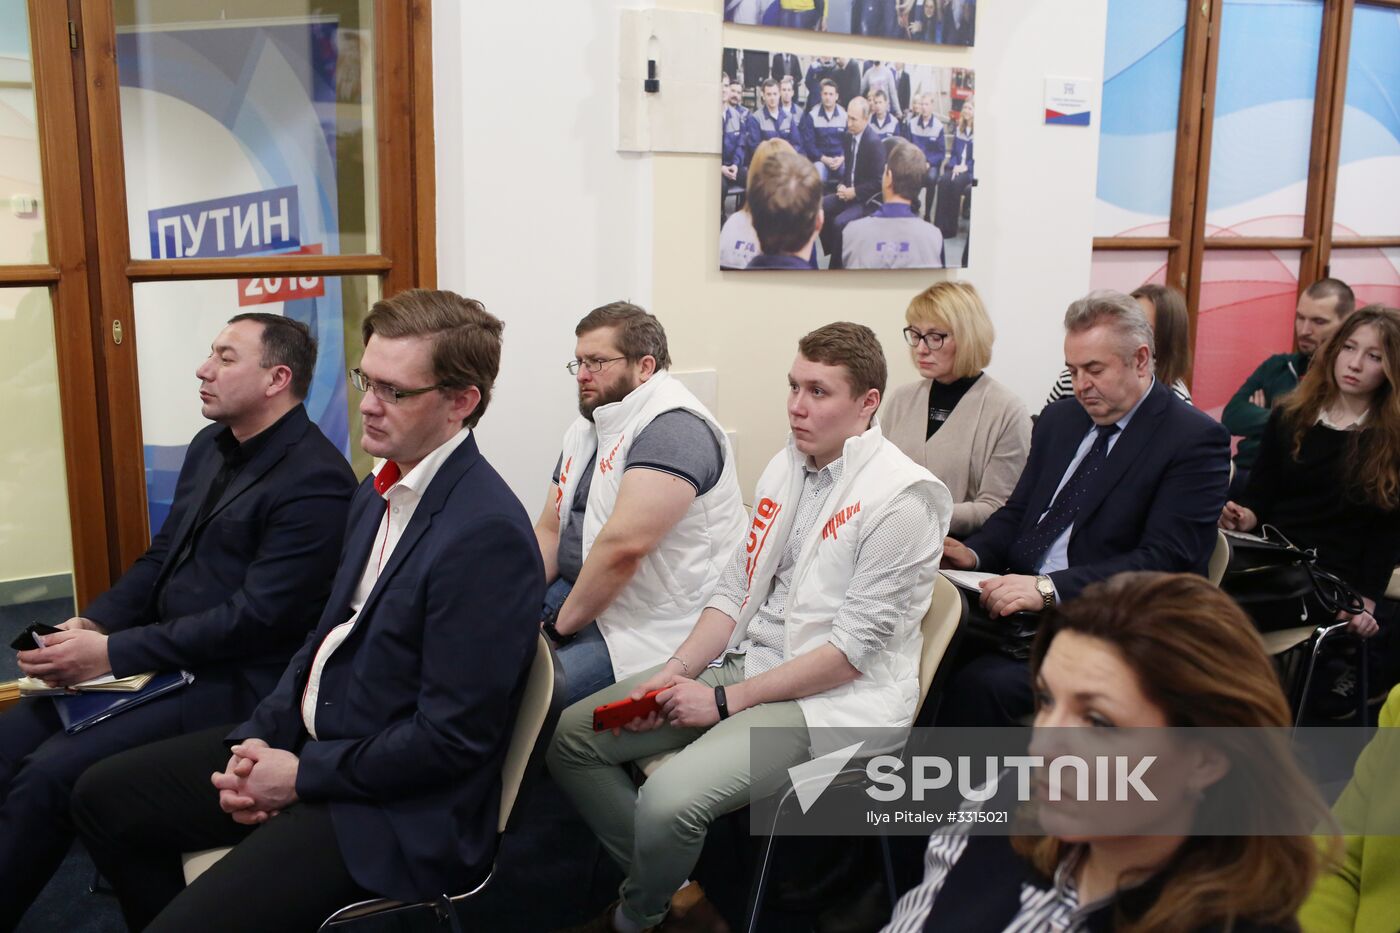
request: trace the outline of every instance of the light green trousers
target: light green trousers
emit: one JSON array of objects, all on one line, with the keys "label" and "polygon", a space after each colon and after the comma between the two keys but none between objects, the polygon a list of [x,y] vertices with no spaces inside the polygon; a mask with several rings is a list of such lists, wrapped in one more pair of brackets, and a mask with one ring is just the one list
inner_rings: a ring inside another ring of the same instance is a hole
[{"label": "light green trousers", "polygon": [[[619,891],[625,915],[645,927],[659,923],[667,912],[672,895],[690,877],[713,819],[748,805],[752,786],[778,771],[809,760],[809,740],[804,717],[796,701],[764,704],[739,712],[707,729],[664,726],[649,732],[593,733],[592,712],[596,706],[619,700],[660,668],[635,675],[571,706],[563,713],[548,753],[549,770],[626,876]],[[736,684],[744,679],[744,657],[732,655],[720,667],[704,670],[697,681],[711,686]],[[637,788],[623,765],[672,750],[680,751]],[[749,729],[756,727],[787,727],[781,732],[765,733],[765,774],[754,774],[751,766]]]}]

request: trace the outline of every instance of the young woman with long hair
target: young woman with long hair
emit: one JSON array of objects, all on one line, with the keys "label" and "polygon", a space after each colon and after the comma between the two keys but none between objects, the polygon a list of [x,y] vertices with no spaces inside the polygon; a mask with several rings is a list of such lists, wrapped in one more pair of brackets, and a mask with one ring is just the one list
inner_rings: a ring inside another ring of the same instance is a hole
[{"label": "young woman with long hair", "polygon": [[1259,456],[1240,501],[1227,503],[1219,524],[1228,530],[1253,531],[1268,523],[1295,544],[1317,550],[1319,565],[1350,583],[1364,598],[1366,611],[1350,616],[1353,630],[1364,637],[1376,633],[1375,601],[1383,595],[1400,553],[1400,391],[1400,311],[1372,304],[1351,314],[1320,353],[1295,390],[1273,411],[1261,441]]}]

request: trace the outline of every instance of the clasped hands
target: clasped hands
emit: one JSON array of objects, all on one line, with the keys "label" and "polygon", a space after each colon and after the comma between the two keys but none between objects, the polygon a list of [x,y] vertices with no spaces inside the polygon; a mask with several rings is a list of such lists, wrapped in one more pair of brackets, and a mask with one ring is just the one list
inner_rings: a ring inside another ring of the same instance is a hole
[{"label": "clasped hands", "polygon": [[[1038,612],[1044,607],[1044,599],[1037,588],[1035,575],[1007,574],[985,580],[980,583],[981,594],[980,603],[992,618],[1004,617],[1020,611]],[[958,541],[950,537],[945,537],[943,555],[940,566],[947,568],[966,570],[974,570],[978,561],[974,552]]]},{"label": "clasped hands", "polygon": [[299,760],[292,752],[272,748],[262,739],[250,738],[235,746],[225,770],[211,774],[211,783],[219,792],[219,806],[238,823],[251,826],[261,824],[298,800],[295,787]]},{"label": "clasped hands", "polygon": [[24,675],[42,680],[51,687],[67,687],[108,673],[111,669],[107,646],[107,635],[102,627],[86,618],[76,617],[59,624],[59,632],[44,637],[45,647],[17,652],[18,667]]}]

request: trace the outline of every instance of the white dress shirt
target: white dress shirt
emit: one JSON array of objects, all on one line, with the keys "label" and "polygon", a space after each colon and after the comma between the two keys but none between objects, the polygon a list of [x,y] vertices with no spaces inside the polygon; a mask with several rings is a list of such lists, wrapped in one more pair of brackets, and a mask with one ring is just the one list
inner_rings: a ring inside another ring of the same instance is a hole
[{"label": "white dress shirt", "polygon": [[463,427],[451,438],[432,451],[411,470],[382,494],[387,504],[366,563],[350,603],[351,617],[328,633],[315,654],[301,704],[303,722],[312,739],[318,738],[315,727],[315,717],[321,676],[329,658],[351,633],[359,614],[414,514],[419,503],[443,463],[470,436],[470,428]]}]

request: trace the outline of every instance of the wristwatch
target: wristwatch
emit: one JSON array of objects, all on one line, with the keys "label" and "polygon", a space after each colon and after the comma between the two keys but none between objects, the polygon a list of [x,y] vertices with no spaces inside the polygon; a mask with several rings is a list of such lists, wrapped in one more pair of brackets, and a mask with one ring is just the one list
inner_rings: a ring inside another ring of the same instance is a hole
[{"label": "wristwatch", "polygon": [[728,719],[729,713],[724,685],[716,685],[714,689],[715,702],[720,720]]},{"label": "wristwatch", "polygon": [[551,609],[541,621],[541,630],[556,647],[561,647],[567,644],[575,638],[577,634],[563,634],[558,632],[556,627],[557,615],[557,609]]},{"label": "wristwatch", "polygon": [[1036,576],[1036,588],[1043,600],[1042,611],[1051,608],[1055,602],[1055,589],[1053,584],[1049,577],[1044,575]]}]

